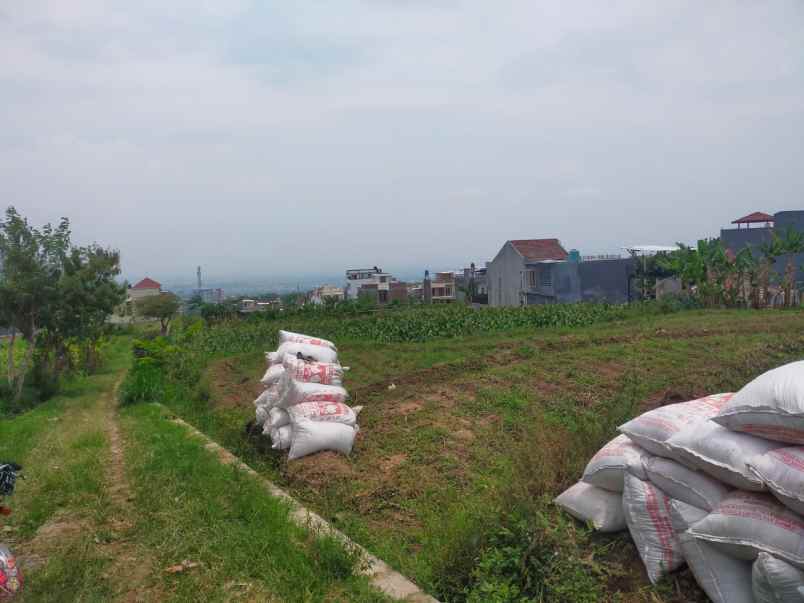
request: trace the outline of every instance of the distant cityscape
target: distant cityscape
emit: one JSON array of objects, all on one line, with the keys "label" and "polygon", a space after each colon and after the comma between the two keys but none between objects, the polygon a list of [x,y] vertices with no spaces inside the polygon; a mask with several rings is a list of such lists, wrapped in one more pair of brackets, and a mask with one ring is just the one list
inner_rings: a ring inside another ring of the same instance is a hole
[{"label": "distant cityscape", "polygon": [[[512,306],[589,301],[623,303],[645,297],[644,281],[640,292],[635,289],[636,274],[644,258],[678,249],[678,245],[624,245],[621,254],[582,255],[577,249],[566,249],[557,238],[507,240],[492,258],[468,262],[458,269],[394,274],[378,266],[348,267],[339,275],[301,276],[295,283],[252,280],[206,283],[203,278],[202,266],[197,267],[195,283],[159,283],[147,277],[130,288],[132,298],[169,291],[186,300],[197,297],[206,303],[216,304],[226,301],[238,301],[242,312],[261,311],[281,306],[280,297],[297,293],[292,303],[309,303],[318,305],[346,300],[363,300],[377,306],[414,301],[429,303],[470,303],[478,305]],[[795,231],[804,232],[804,211],[794,210],[774,213],[755,212],[731,221],[733,227],[720,229],[719,238],[731,258],[746,247],[760,257],[765,245],[772,240],[775,232]],[[651,295],[657,296],[681,291],[681,283],[677,278],[669,277],[657,281]],[[793,258],[798,281],[804,280],[804,253]]]}]

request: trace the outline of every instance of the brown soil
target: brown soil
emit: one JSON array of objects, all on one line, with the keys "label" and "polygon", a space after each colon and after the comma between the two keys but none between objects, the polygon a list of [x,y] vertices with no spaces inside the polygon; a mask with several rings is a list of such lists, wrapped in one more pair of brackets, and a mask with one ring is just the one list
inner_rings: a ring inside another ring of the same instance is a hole
[{"label": "brown soil", "polygon": [[212,397],[219,406],[230,408],[245,407],[251,406],[254,400],[264,391],[264,387],[259,381],[262,375],[252,377],[244,376],[238,367],[236,361],[230,359],[226,359],[212,364],[209,371],[210,385]]},{"label": "brown soil", "polygon": [[131,520],[135,515],[135,510],[132,504],[133,498],[125,473],[124,446],[117,419],[116,394],[120,381],[115,386],[113,395],[107,396],[106,405],[105,426],[110,448],[110,458],[107,467],[107,479],[109,500],[115,512],[109,521],[111,541],[103,545],[105,555],[114,560],[104,575],[114,578],[116,600],[131,603],[145,601],[157,601],[161,599],[161,593],[156,589],[148,588],[148,579],[154,572],[152,558],[140,547],[128,541],[128,535],[134,526]]}]

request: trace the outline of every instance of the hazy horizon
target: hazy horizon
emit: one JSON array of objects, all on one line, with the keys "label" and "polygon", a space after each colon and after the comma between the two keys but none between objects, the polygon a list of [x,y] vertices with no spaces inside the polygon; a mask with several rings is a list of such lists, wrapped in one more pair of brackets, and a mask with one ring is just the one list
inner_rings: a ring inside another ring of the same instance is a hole
[{"label": "hazy horizon", "polygon": [[121,249],[124,277],[193,282],[197,264],[203,266],[207,282],[254,277],[276,280],[340,274],[348,267],[377,265],[395,273],[447,269],[491,259],[507,239],[553,237],[584,254],[615,252],[630,244],[670,244],[714,235],[742,214],[802,208],[804,116],[804,4],[795,1],[770,3],[512,2],[499,6],[477,1],[428,0],[266,5],[245,0],[159,3],[80,0],[68,3],[32,0],[0,7],[0,174],[3,184],[2,206],[14,205],[35,224],[70,217],[76,242],[96,242]]}]

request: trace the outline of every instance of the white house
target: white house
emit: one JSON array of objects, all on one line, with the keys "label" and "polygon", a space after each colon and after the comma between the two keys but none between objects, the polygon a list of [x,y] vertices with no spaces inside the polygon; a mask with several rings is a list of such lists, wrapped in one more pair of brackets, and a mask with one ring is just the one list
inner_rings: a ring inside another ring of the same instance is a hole
[{"label": "white house", "polygon": [[346,271],[346,285],[344,289],[344,293],[345,299],[357,299],[360,288],[364,285],[376,285],[379,297],[387,297],[392,279],[392,274],[383,272],[380,268],[376,267],[368,269],[351,269]]}]

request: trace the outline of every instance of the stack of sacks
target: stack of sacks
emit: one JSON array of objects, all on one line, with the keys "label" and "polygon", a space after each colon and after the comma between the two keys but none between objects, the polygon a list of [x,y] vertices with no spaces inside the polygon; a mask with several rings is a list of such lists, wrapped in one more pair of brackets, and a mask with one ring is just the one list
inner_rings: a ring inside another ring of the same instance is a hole
[{"label": "stack of sacks", "polygon": [[788,364],[761,375],[734,394],[720,394],[684,403],[669,405],[643,414],[618,428],[622,434],[603,447],[588,464],[581,481],[556,498],[556,503],[574,516],[602,531],[629,530],[652,583],[687,562],[698,583],[712,601],[734,603],[793,601],[804,602],[804,361]]},{"label": "stack of sacks", "polygon": [[346,405],[348,394],[342,385],[345,368],[339,364],[335,345],[331,341],[286,331],[279,331],[279,346],[276,352],[265,353],[269,366],[261,381],[267,388],[255,401],[257,423],[263,426],[263,433],[271,438],[273,449],[289,449],[289,459],[295,459],[323,450],[333,450],[348,455],[351,451],[358,428],[356,418],[360,408],[353,409]]}]

